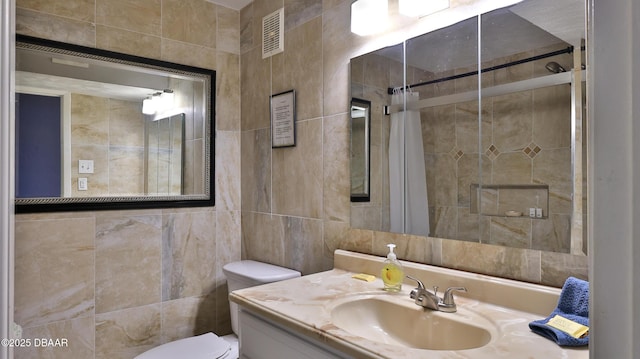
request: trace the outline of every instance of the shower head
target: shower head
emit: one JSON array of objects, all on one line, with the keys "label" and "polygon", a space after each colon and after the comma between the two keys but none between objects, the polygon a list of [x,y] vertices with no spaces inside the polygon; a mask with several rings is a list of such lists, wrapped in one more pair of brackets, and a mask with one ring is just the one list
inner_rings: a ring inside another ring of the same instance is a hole
[{"label": "shower head", "polygon": [[550,62],[545,65],[546,69],[553,73],[557,73],[566,72],[566,69],[556,62]]}]

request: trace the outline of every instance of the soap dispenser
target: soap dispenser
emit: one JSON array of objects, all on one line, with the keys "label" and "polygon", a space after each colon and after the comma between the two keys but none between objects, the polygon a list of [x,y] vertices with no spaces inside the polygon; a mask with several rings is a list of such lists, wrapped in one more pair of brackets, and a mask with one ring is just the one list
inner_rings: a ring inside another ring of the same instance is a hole
[{"label": "soap dispenser", "polygon": [[394,292],[398,292],[401,290],[402,282],[404,278],[404,274],[401,263],[397,259],[396,255],[394,252],[395,244],[388,244],[389,252],[385,261],[381,272],[381,276],[384,283],[384,290]]}]

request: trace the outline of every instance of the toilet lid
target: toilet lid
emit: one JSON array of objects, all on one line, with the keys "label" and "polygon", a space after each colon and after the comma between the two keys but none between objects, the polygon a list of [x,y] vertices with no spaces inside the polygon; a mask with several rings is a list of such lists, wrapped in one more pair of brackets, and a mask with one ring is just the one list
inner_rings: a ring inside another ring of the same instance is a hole
[{"label": "toilet lid", "polygon": [[220,358],[227,354],[231,349],[231,344],[212,333],[207,333],[198,336],[182,339],[164,344],[154,348],[136,357],[135,359],[172,359],[179,358],[202,359],[215,359]]}]

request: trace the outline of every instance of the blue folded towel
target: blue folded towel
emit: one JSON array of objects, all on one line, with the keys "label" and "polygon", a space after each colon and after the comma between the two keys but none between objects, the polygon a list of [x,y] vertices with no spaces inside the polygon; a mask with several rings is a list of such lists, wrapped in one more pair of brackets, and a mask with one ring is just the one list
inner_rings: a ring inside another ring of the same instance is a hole
[{"label": "blue folded towel", "polygon": [[588,335],[582,338],[575,338],[564,332],[547,325],[546,325],[556,314],[586,326],[589,326],[589,282],[572,277],[569,277],[565,282],[560,295],[557,307],[547,318],[529,323],[530,329],[534,332],[556,342],[559,346],[581,346],[588,345],[589,338]]}]

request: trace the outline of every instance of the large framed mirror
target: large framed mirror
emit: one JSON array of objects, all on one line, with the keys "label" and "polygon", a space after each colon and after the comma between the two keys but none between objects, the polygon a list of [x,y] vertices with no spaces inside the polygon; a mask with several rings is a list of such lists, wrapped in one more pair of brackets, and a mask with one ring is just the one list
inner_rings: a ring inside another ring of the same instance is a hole
[{"label": "large framed mirror", "polygon": [[585,82],[587,67],[585,61],[585,2],[573,0],[558,4],[543,0],[525,0],[517,4],[476,16],[447,27],[406,40],[401,43],[351,59],[351,94],[386,108],[388,114],[372,124],[372,143],[381,143],[382,149],[372,149],[371,178],[371,202],[366,204],[351,203],[351,227],[380,231],[412,234],[561,253],[586,254],[586,204],[587,200],[586,159],[587,143]]},{"label": "large framed mirror", "polygon": [[16,45],[16,213],[59,211],[214,206],[214,157],[215,71],[59,42],[18,35]]}]

